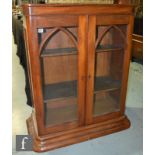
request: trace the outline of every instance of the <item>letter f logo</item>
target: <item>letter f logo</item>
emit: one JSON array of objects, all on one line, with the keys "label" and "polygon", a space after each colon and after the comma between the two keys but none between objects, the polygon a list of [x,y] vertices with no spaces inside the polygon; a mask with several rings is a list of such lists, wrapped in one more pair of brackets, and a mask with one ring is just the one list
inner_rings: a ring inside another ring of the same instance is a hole
[{"label": "letter f logo", "polygon": [[28,139],[28,137],[24,137],[22,140],[22,148],[20,149],[25,150],[25,142],[26,144],[25,139]]}]

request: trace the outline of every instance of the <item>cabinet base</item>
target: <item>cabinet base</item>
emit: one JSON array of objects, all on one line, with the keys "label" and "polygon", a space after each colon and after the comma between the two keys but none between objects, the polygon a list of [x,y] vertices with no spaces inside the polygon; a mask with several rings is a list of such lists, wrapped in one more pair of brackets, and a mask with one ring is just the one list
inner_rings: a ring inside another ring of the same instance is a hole
[{"label": "cabinet base", "polygon": [[130,122],[126,116],[122,116],[105,122],[85,126],[70,130],[42,136],[37,135],[37,133],[35,129],[35,123],[32,118],[32,115],[31,117],[27,119],[27,123],[28,133],[33,136],[33,150],[37,152],[42,152],[58,148],[73,144],[77,143],[91,139],[99,137],[105,135],[120,131],[126,129],[130,127]]}]

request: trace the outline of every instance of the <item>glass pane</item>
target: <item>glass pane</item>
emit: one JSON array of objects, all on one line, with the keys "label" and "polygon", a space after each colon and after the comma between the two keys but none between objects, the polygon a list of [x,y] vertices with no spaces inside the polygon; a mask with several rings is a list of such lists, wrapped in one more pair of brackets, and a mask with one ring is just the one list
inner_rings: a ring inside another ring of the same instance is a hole
[{"label": "glass pane", "polygon": [[98,26],[97,29],[97,37],[96,39],[98,43],[96,50],[95,57],[96,55],[95,64],[95,71],[94,92],[94,105],[93,114],[94,116],[98,116],[117,111],[119,111],[120,107],[120,96],[122,77],[123,64],[124,56],[125,41],[126,29],[126,25],[119,25],[115,26]]},{"label": "glass pane", "polygon": [[[43,32],[40,37],[42,41],[43,40],[46,39],[48,35],[50,36],[45,43],[45,45],[41,53],[40,52],[41,57],[42,79],[42,83],[44,103],[45,117],[45,125],[48,126],[56,125],[77,120],[78,119],[77,112],[77,61],[78,55],[77,48],[74,42],[75,41],[76,43],[77,31],[77,27],[67,27],[59,29],[58,30],[54,28],[44,30],[44,34]],[[74,41],[70,38],[73,37]]]}]

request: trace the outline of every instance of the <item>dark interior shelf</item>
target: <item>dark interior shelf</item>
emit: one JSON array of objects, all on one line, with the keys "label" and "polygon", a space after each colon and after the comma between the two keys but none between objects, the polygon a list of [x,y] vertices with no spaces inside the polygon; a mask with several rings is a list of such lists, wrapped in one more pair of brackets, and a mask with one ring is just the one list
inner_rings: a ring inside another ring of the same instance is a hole
[{"label": "dark interior shelf", "polygon": [[[76,80],[74,81],[70,81],[58,83],[53,84],[45,85],[44,90],[44,102],[47,102],[51,100],[63,99],[65,98],[74,96],[75,98],[77,95],[77,82]],[[120,88],[120,81],[116,80],[111,79],[113,78],[105,77],[97,77],[95,80],[95,94],[98,93],[102,92],[115,90]]]},{"label": "dark interior shelf", "polygon": [[54,56],[68,55],[72,55],[73,53],[73,55],[77,54],[77,49],[73,47],[68,47],[70,48],[62,48],[48,49],[44,49],[42,52],[41,57]]},{"label": "dark interior shelf", "polygon": [[50,100],[56,99],[65,98],[73,96],[75,96],[73,97],[77,96],[77,81],[75,80],[73,81],[69,81],[58,83],[53,84],[49,84],[44,87],[44,102],[48,102]]},{"label": "dark interior shelf", "polygon": [[103,92],[115,90],[120,88],[121,84],[120,80],[115,80],[110,77],[96,77],[95,80],[95,84],[94,82],[95,88],[94,94],[95,92],[95,94]]},{"label": "dark interior shelf", "polygon": [[[73,47],[70,47],[66,48],[62,48],[48,49],[44,49],[41,55],[41,57],[54,56],[69,55],[73,55],[77,54],[77,49]],[[96,52],[105,52],[118,51],[123,50],[123,47],[121,47],[108,45],[106,46],[98,46],[98,49],[97,47]]]},{"label": "dark interior shelf", "polygon": [[96,52],[106,52],[117,51],[115,52],[125,49],[123,47],[119,46],[114,46],[110,45],[102,46],[101,45],[97,47]]}]

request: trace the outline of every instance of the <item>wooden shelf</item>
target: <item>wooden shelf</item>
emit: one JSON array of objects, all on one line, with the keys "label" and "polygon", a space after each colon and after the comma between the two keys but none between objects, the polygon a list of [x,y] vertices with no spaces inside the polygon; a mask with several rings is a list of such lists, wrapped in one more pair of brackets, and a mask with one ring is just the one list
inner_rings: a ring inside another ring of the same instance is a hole
[{"label": "wooden shelf", "polygon": [[44,102],[47,102],[51,100],[59,100],[73,96],[77,96],[77,82],[75,79],[74,81],[70,81],[58,83],[46,85],[44,88]]},{"label": "wooden shelf", "polygon": [[95,97],[94,104],[94,113],[93,111],[94,116],[99,116],[109,113],[115,112],[119,110],[119,105],[115,99],[111,96],[107,94],[99,98]]},{"label": "wooden shelf", "polygon": [[[43,50],[42,55],[41,53],[41,57],[55,56],[68,55],[76,55],[77,53],[77,49],[73,47],[69,48],[63,48],[47,49]],[[124,49],[122,48],[124,47],[118,47],[112,46],[108,45],[110,46],[99,46],[96,50],[96,52],[107,52],[116,51],[116,52]]]},{"label": "wooden shelf", "polygon": [[46,49],[42,51],[41,57],[55,56],[68,55],[76,55],[77,53],[77,49],[73,47],[69,47],[71,48],[60,48],[50,49]]},{"label": "wooden shelf", "polygon": [[[50,101],[51,100],[59,100],[70,97],[74,96],[75,98],[77,95],[77,82],[76,80],[74,81],[70,81],[58,83],[53,84],[45,85],[44,90],[44,101],[45,103]],[[103,92],[110,91],[114,90],[119,89],[121,84],[119,80],[113,80],[112,78],[108,77],[97,77],[95,80],[95,94],[98,93]]]},{"label": "wooden shelf", "polygon": [[54,108],[49,108],[49,106],[46,110],[46,126],[48,126],[60,124],[67,122],[69,122],[77,120],[78,116],[77,118],[77,103],[73,103],[65,106]]},{"label": "wooden shelf", "polygon": [[94,94],[100,93],[103,92],[111,91],[115,90],[120,89],[121,85],[121,82],[118,80],[114,80],[110,77],[99,77],[95,78],[95,84],[94,82],[95,89]]},{"label": "wooden shelf", "polygon": [[[46,57],[55,56],[70,55],[76,55],[77,53],[77,49],[73,47],[74,48],[63,48],[47,49],[43,50],[42,55],[41,53],[41,57]],[[112,51],[116,52],[124,49],[123,48],[123,47],[106,46],[105,46],[99,46],[96,50],[97,54],[99,52],[112,52]]]},{"label": "wooden shelf", "polygon": [[114,46],[108,45],[106,46],[98,46],[96,50],[97,54],[99,52],[112,52],[112,51],[116,52],[124,49],[123,47]]}]

